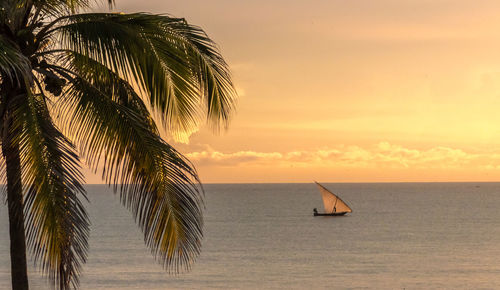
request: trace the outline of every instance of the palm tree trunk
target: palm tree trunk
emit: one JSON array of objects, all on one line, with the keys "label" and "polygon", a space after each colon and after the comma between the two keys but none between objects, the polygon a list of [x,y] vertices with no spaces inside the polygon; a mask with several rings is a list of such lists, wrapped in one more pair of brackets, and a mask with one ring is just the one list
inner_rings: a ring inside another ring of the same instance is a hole
[{"label": "palm tree trunk", "polygon": [[24,212],[21,176],[21,170],[19,146],[17,142],[12,139],[12,116],[7,108],[3,119],[2,142],[2,153],[5,159],[7,180],[7,197],[9,221],[10,245],[11,267],[12,290],[25,290],[29,289],[27,270],[26,253],[26,242],[24,222]]}]

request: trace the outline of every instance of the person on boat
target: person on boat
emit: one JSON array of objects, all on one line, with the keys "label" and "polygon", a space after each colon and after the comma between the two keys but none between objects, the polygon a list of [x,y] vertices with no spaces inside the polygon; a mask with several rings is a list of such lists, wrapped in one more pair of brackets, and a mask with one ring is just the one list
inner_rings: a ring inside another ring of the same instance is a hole
[{"label": "person on boat", "polygon": [[317,214],[318,212],[316,208],[313,209],[314,214]]}]

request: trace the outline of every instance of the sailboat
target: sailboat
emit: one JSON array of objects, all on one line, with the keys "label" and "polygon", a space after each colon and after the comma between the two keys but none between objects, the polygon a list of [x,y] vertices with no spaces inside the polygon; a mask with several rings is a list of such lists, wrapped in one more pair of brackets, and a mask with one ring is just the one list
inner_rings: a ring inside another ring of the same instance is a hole
[{"label": "sailboat", "polygon": [[314,183],[318,186],[322,196],[325,210],[325,213],[318,213],[316,207],[314,210],[314,216],[342,216],[347,213],[351,213],[352,210],[343,200],[333,193],[317,182]]}]

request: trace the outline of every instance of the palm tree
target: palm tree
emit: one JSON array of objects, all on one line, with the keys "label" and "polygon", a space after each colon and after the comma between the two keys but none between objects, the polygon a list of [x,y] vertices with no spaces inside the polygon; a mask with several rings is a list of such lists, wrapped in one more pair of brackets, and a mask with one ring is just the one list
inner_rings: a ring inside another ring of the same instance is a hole
[{"label": "palm tree", "polygon": [[75,14],[89,5],[90,0],[0,0],[0,136],[2,152],[2,164],[6,186],[9,222],[12,281],[13,289],[28,289],[26,262],[26,249],[30,250],[36,263],[50,279],[53,286],[60,289],[77,288],[82,264],[87,260],[89,222],[82,200],[87,200],[79,164],[84,163],[96,172],[102,172],[103,180],[120,194],[121,201],[132,213],[144,234],[145,242],[154,255],[168,271],[187,270],[199,252],[202,233],[203,193],[195,170],[188,160],[160,137],[160,129],[176,134],[193,128],[206,118],[215,129],[226,126],[234,107],[235,94],[228,68],[215,45],[200,28],[190,25],[183,19],[144,13],[127,14],[109,13]]}]

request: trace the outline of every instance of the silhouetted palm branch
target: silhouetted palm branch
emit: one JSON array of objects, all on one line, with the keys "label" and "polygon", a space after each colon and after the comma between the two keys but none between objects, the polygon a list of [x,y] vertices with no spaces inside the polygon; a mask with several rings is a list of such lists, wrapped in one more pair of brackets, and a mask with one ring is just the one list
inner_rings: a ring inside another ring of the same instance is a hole
[{"label": "silhouetted palm branch", "polygon": [[89,223],[87,215],[79,197],[85,198],[85,192],[81,184],[82,180],[78,159],[73,146],[53,124],[47,108],[41,96],[32,96],[19,108],[24,117],[20,136],[21,162],[23,170],[23,183],[28,186],[26,199],[27,233],[27,239],[36,260],[39,260],[43,270],[48,273],[50,278],[58,283],[61,288],[65,288],[72,283],[76,288],[81,265],[86,260]]},{"label": "silhouetted palm branch", "polygon": [[8,141],[18,149],[21,165],[21,180],[24,185],[27,241],[38,264],[59,289],[78,287],[78,275],[86,259],[89,222],[81,200],[86,198],[82,184],[79,156],[95,171],[101,171],[104,180],[120,193],[121,201],[133,214],[144,235],[145,241],[156,258],[170,271],[187,270],[199,253],[202,234],[203,194],[196,171],[187,159],[160,138],[154,117],[159,116],[163,125],[172,134],[182,133],[199,125],[205,115],[215,129],[226,126],[234,107],[235,93],[227,66],[216,46],[200,28],[188,24],[182,19],[144,13],[128,14],[103,13],[73,14],[91,1],[66,0],[0,0],[0,51],[0,112],[15,121],[2,122]]}]

